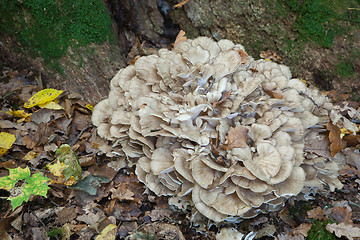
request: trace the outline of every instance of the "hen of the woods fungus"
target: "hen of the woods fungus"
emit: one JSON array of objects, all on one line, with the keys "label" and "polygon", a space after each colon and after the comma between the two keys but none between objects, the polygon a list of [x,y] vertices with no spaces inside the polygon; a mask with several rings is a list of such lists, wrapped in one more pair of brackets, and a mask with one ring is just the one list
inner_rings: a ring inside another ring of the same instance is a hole
[{"label": "hen of the woods fungus", "polygon": [[193,40],[187,40],[176,45],[173,50],[161,49],[154,55],[140,57],[134,64],[120,70],[112,80],[109,97],[96,105],[93,112],[92,120],[100,137],[108,141],[100,147],[109,156],[117,156],[127,161],[128,165],[136,165],[136,173],[140,181],[158,196],[170,196],[169,203],[181,209],[192,209],[191,219],[195,222],[204,216],[216,222],[229,221],[239,221],[244,218],[251,218],[259,214],[281,209],[288,198],[297,195],[307,199],[315,192],[325,193],[343,187],[337,177],[342,159],[339,153],[333,157],[314,151],[305,151],[305,147],[329,137],[324,133],[327,122],[339,123],[343,120],[333,109],[333,105],[315,89],[308,88],[301,80],[293,78],[287,66],[264,60],[255,60],[246,53],[243,46],[228,40],[215,41],[206,37],[200,37]]}]

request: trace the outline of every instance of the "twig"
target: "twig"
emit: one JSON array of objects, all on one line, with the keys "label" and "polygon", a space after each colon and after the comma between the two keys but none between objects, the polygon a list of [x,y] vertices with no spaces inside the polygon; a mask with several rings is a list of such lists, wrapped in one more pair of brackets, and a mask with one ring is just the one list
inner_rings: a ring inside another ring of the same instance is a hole
[{"label": "twig", "polygon": [[72,142],[68,145],[72,146],[76,143],[84,132],[88,129],[92,127],[93,127],[93,125],[89,125],[91,126],[88,126],[81,130],[81,131],[73,141],[70,141]]},{"label": "twig", "polygon": [[175,5],[174,4],[174,8],[179,8],[183,6],[185,4],[191,0],[185,0],[181,2]]}]

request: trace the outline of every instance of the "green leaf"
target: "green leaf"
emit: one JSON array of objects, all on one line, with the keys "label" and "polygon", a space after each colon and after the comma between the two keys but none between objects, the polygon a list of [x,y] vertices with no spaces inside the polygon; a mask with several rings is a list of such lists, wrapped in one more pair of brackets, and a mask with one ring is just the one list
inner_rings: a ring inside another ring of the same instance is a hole
[{"label": "green leaf", "polygon": [[33,174],[31,177],[26,180],[28,184],[25,184],[23,191],[29,191],[30,194],[43,196],[46,197],[48,189],[50,189],[46,183],[46,182],[50,180],[46,177],[42,176],[40,172]]},{"label": "green leaf", "polygon": [[9,175],[4,177],[0,178],[0,189],[4,189],[9,190],[13,188],[17,182],[21,180],[26,179],[30,176],[30,171],[28,167],[27,167],[23,169],[19,167],[15,169],[8,169],[9,171]]},{"label": "green leaf", "polygon": [[22,188],[15,188],[16,191],[12,192],[17,192],[21,191],[20,195],[15,196],[11,196],[7,199],[12,202],[11,203],[13,210],[17,207],[21,205],[24,201],[27,202],[32,194],[34,195],[38,195],[46,197],[47,192],[49,188],[46,182],[50,180],[39,173],[36,173],[31,176],[29,168],[27,167],[23,169],[19,167],[15,169],[9,169],[9,176],[7,176],[0,178],[0,188],[8,190],[14,189],[16,183],[21,180],[26,180]]},{"label": "green leaf", "polygon": [[15,208],[21,205],[24,201],[27,202],[29,200],[30,196],[30,194],[26,191],[21,191],[23,192],[19,195],[14,197],[10,197],[7,199],[11,201],[11,203],[12,209],[15,210]]},{"label": "green leaf", "polygon": [[56,157],[60,162],[65,164],[67,167],[63,170],[64,178],[65,176],[65,181],[69,179],[69,178],[73,176],[74,177],[76,182],[77,182],[82,179],[82,170],[79,162],[74,152],[68,144],[63,144],[57,149],[55,153]]}]

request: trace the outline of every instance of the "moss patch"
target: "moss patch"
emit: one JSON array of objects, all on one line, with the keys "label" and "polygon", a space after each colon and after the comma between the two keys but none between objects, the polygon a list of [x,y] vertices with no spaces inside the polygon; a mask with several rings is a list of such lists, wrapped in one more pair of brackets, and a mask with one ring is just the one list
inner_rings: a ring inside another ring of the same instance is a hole
[{"label": "moss patch", "polygon": [[292,26],[294,30],[299,33],[299,38],[303,40],[311,40],[320,46],[329,48],[332,47],[334,41],[337,35],[348,33],[351,29],[349,25],[358,25],[360,20],[360,12],[352,9],[358,5],[358,1],[353,0],[307,0],[303,1],[293,0],[279,0],[276,8],[282,17],[288,17],[292,14],[295,15],[295,20]]},{"label": "moss patch", "polygon": [[105,6],[101,0],[61,0],[57,1],[53,0],[25,0],[21,1],[11,0],[2,0],[0,3],[0,14],[2,18],[0,26],[0,30],[14,37],[31,56],[36,57],[41,56],[46,63],[53,64],[58,59],[64,55],[68,46],[85,46],[92,42],[99,43],[109,40],[115,40],[114,35],[112,30],[110,17]]},{"label": "moss patch", "polygon": [[309,230],[307,239],[310,240],[335,240],[337,239],[335,235],[334,234],[327,231],[326,229],[326,225],[329,223],[334,223],[331,221],[321,221],[315,220],[317,221],[314,221],[310,230]]}]

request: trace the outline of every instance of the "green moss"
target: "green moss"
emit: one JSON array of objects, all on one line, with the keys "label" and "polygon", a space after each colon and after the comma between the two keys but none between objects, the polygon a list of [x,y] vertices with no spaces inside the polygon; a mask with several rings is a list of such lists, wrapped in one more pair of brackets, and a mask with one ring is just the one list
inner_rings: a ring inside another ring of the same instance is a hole
[{"label": "green moss", "polygon": [[59,237],[61,238],[64,234],[64,230],[61,228],[55,228],[51,230],[47,233],[48,238],[49,237],[54,237],[52,238]]},{"label": "green moss", "polygon": [[338,35],[348,33],[350,32],[350,27],[346,24],[344,22],[358,26],[360,17],[360,11],[348,10],[349,7],[358,5],[358,1],[354,0],[306,0],[302,1],[294,0],[278,0],[276,8],[282,17],[289,17],[290,15],[287,10],[293,13],[296,18],[292,26],[294,30],[298,32],[300,39],[304,39],[311,40],[320,46],[329,48],[332,47],[334,40]]},{"label": "green moss", "polygon": [[109,40],[114,40],[115,38],[112,30],[110,17],[105,6],[101,0],[36,0],[24,0],[20,1],[12,0],[2,0],[0,3],[0,13],[2,17],[0,27],[1,32],[5,32],[13,37],[34,57],[41,56],[46,63],[55,61],[65,54],[68,46],[76,47],[79,46],[85,46],[91,43],[100,43]]},{"label": "green moss", "polygon": [[310,230],[309,230],[307,239],[310,240],[335,240],[337,239],[335,235],[334,234],[327,231],[326,229],[326,225],[329,223],[333,223],[333,222],[329,220],[327,221],[321,221],[317,220],[315,221],[314,221]]},{"label": "green moss", "polygon": [[338,76],[343,77],[351,77],[355,72],[354,67],[350,61],[345,61],[347,60],[339,62],[336,66],[335,71],[335,72]]}]

